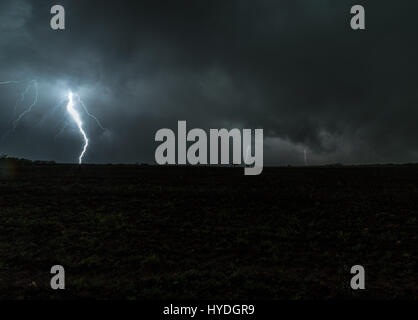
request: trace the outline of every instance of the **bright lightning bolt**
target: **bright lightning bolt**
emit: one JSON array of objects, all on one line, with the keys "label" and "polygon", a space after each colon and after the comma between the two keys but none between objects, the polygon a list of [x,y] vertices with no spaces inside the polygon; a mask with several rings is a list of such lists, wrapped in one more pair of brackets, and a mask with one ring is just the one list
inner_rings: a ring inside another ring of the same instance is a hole
[{"label": "bright lightning bolt", "polygon": [[79,114],[74,107],[73,97],[73,93],[69,91],[68,98],[67,110],[77,125],[80,132],[84,140],[84,144],[83,149],[79,157],[79,164],[81,164],[83,159],[83,157],[87,149],[89,142],[89,141],[85,132],[83,128],[83,124],[82,122]]},{"label": "bright lightning bolt", "polygon": [[[76,124],[83,138],[84,142],[83,148],[78,160],[80,165],[82,163],[83,159],[89,145],[89,140],[85,131],[84,130],[82,121],[79,113],[74,106],[75,104],[74,99],[74,95],[77,99],[77,102],[82,108],[86,115],[94,120],[99,127],[103,130],[106,131],[106,130],[98,119],[88,111],[87,107],[78,95],[75,95],[70,91],[68,94],[67,98],[61,99],[53,109],[54,110],[61,107],[62,103],[68,100],[66,108],[68,113],[69,113]],[[12,128],[2,136],[3,141],[5,137],[16,129],[19,123],[23,117],[30,113],[38,101],[38,84],[36,80],[32,80],[22,92],[17,100],[16,100],[14,108],[15,113],[16,113],[18,106],[25,101],[27,95],[33,88],[34,94],[34,98],[32,102],[27,109],[20,114],[13,122]],[[20,84],[24,81],[17,81],[11,80],[9,81],[1,81],[0,85]],[[55,137],[55,138],[63,132],[66,126],[66,124]]]}]

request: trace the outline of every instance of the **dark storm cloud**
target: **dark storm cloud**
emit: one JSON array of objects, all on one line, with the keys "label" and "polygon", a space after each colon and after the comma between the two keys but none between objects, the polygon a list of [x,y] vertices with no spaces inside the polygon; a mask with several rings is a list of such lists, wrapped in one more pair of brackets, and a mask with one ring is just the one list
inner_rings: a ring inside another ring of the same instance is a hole
[{"label": "dark storm cloud", "polygon": [[[416,125],[418,94],[415,87],[418,71],[416,36],[418,31],[414,11],[418,7],[413,0],[395,4],[388,1],[365,2],[367,31],[355,32],[349,28],[351,1],[300,0],[284,1],[62,1],[67,13],[67,31],[55,32],[49,28],[49,9],[57,1],[2,0],[0,4],[0,81],[11,79],[38,79],[40,99],[33,113],[27,116],[15,132],[4,137],[1,143],[1,152],[29,158],[74,161],[80,149],[80,138],[62,108],[53,109],[57,99],[70,88],[81,95],[108,130],[104,133],[91,121],[87,122],[92,144],[85,159],[89,162],[153,162],[155,145],[154,132],[163,127],[175,127],[177,120],[187,120],[189,127],[215,128],[226,127],[265,128],[265,157],[267,163],[303,163],[303,149],[307,149],[311,163],[418,161],[418,150]],[[1,128],[6,132],[13,118],[14,103],[25,85],[0,86]],[[68,126],[60,135],[56,135],[67,122]]]}]

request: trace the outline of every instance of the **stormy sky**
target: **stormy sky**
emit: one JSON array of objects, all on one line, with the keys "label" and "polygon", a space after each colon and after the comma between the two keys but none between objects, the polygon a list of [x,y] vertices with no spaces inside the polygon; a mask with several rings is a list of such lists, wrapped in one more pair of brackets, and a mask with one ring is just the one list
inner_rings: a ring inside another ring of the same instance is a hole
[{"label": "stormy sky", "polygon": [[[188,128],[264,128],[265,164],[304,164],[303,149],[307,149],[310,164],[344,163],[418,162],[418,91],[416,87],[418,72],[418,25],[416,1],[274,0],[126,1],[108,1],[0,0],[0,81],[17,80],[17,84],[0,85],[0,154],[33,159],[76,162],[81,149],[82,139],[65,110],[65,104],[57,104],[70,89],[81,96],[92,114],[96,115],[107,130],[103,130],[90,118],[82,116],[91,142],[84,161],[91,163],[153,163],[156,144],[154,133],[161,128],[176,128],[177,120],[187,120]],[[50,27],[50,7],[55,4],[63,4],[66,10],[66,31],[53,31]],[[13,119],[30,105],[35,93],[33,88],[28,91],[23,102],[18,100],[31,80],[37,80],[40,99],[12,132]],[[362,3],[366,10],[366,31],[353,31],[350,27],[350,7]]]}]

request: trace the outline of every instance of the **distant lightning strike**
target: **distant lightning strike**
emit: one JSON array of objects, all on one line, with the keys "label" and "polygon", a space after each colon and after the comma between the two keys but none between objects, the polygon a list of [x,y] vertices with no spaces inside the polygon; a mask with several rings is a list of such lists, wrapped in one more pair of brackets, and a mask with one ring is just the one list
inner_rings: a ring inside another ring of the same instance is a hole
[{"label": "distant lightning strike", "polygon": [[83,157],[87,149],[89,142],[88,138],[83,128],[83,124],[81,120],[80,116],[76,109],[74,108],[73,97],[73,93],[69,91],[68,98],[67,110],[72,117],[76,124],[84,140],[84,144],[83,149],[79,157],[79,164],[81,164],[83,159]]}]

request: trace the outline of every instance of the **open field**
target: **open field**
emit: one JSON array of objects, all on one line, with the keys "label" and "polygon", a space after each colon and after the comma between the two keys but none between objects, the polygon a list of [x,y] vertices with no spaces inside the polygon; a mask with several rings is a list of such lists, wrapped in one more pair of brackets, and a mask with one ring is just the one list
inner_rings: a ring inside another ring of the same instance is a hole
[{"label": "open field", "polygon": [[[418,166],[295,168],[265,168],[262,176],[243,176],[243,168],[157,167],[149,166],[79,166],[48,164],[19,165],[5,162],[0,165],[0,298],[92,298],[151,299],[171,298],[234,299],[409,298],[418,299],[417,249],[418,245]],[[366,290],[361,292],[350,290],[350,267],[357,263],[366,268]],[[64,265],[66,272],[66,291],[50,290],[50,267],[55,264]]]}]

